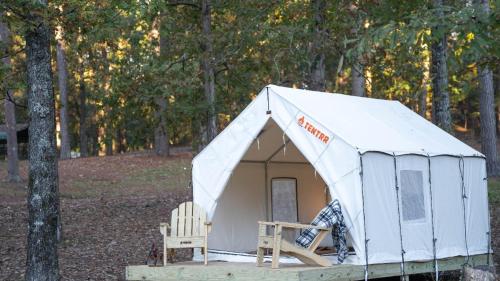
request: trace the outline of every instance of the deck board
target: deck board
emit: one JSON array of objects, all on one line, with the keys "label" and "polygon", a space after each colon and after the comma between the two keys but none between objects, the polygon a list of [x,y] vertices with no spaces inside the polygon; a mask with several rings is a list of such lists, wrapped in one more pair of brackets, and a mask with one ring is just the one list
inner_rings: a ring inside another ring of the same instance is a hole
[{"label": "deck board", "polygon": [[[286,264],[282,264],[279,269],[271,269],[270,263],[266,263],[263,267],[258,267],[253,263],[209,262],[208,267],[200,263],[190,262],[170,264],[165,267],[162,266],[154,267],[144,265],[132,266],[127,266],[126,271],[126,280],[133,281],[169,281],[173,280],[188,281],[200,280],[211,281],[221,281],[225,280],[238,281],[248,281],[252,280],[265,281],[275,280],[306,281],[318,280],[325,281],[330,280],[343,281],[364,279],[364,266],[360,265],[350,265],[346,264],[329,267],[316,267],[300,265]],[[390,264],[378,264],[369,266],[369,278],[377,278],[395,276],[399,276],[400,272],[400,263],[392,263]],[[432,260],[424,262],[406,262],[405,269],[407,274],[416,274],[430,272],[434,271]],[[461,269],[465,261],[465,257],[456,257],[452,258],[439,260],[439,267],[440,271],[445,271]],[[472,266],[483,265],[487,264],[487,255],[476,255],[470,257],[470,263]]]}]

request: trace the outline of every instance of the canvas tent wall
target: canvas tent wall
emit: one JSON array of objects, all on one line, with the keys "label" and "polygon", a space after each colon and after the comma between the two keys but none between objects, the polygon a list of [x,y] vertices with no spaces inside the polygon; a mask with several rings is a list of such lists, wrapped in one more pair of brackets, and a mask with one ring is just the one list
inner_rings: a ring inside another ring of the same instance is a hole
[{"label": "canvas tent wall", "polygon": [[[255,250],[257,219],[267,219],[266,204],[242,204],[237,197],[266,202],[265,180],[260,183],[261,189],[255,188],[266,175],[252,170],[249,161],[269,163],[269,151],[257,148],[270,140],[274,148],[282,146],[289,139],[299,153],[286,161],[308,162],[327,187],[332,197],[340,200],[356,256],[349,262],[363,264],[422,260],[485,253],[489,252],[489,223],[485,165],[484,156],[419,116],[398,102],[300,90],[269,85],[256,97],[248,107],[193,160],[193,185],[194,201],[206,209],[214,224],[214,230],[209,244],[220,249],[244,251]],[[265,141],[266,127],[274,123],[283,134]],[[321,193],[321,188],[313,188],[313,192]],[[232,219],[223,217],[230,212]]]}]

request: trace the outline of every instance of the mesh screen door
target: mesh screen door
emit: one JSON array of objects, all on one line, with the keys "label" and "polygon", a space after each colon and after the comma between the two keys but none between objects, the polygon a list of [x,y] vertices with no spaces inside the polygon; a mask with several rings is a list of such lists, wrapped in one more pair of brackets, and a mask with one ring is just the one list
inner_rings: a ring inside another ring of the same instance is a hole
[{"label": "mesh screen door", "polygon": [[425,199],[423,187],[423,176],[421,171],[409,170],[400,170],[401,184],[401,200],[402,205],[403,221],[415,221],[424,220],[426,215],[425,210]]},{"label": "mesh screen door", "polygon": [[[297,189],[297,180],[294,178],[274,178],[271,185],[272,207],[272,215],[273,221],[293,222],[292,223],[298,222],[298,212]],[[283,238],[289,241],[293,241],[295,239],[296,233],[295,231],[286,231],[283,236]]]}]

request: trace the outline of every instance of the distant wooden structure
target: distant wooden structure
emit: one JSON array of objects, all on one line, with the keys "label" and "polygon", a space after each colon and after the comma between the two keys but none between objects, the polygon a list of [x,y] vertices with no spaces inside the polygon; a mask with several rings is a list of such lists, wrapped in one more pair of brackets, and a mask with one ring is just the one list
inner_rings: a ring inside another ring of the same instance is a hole
[{"label": "distant wooden structure", "polygon": [[[204,253],[204,264],[207,265],[208,261],[208,234],[211,229],[211,224],[207,220],[207,214],[202,208],[192,202],[184,202],[177,208],[172,211],[171,218],[171,224],[165,223],[160,223],[160,232],[162,233],[164,240],[163,255],[164,265],[167,266],[168,252],[173,252],[173,249],[180,248],[202,248]],[[170,228],[170,235],[166,234]]]},{"label": "distant wooden structure", "polygon": [[[282,222],[263,222],[259,221],[259,231],[257,257],[257,266],[263,266],[264,250],[267,249],[273,249],[272,264],[272,268],[278,268],[279,266],[280,253],[282,252],[289,255],[297,258],[304,263],[310,265],[317,265],[327,267],[333,264],[327,259],[315,253],[316,249],[331,229],[317,226],[302,224]],[[319,231],[315,238],[307,249],[301,247],[282,239],[283,229],[285,228],[301,229],[314,228],[319,230]],[[272,234],[268,235],[267,232],[268,227],[274,228]]]},{"label": "distant wooden structure", "polygon": [[[207,266],[201,266],[193,261],[160,267],[152,267],[144,265],[126,267],[126,280],[133,281],[171,281],[175,280],[182,281],[192,281],[196,280],[205,281],[273,281],[335,281],[364,280],[364,265],[341,264],[328,267],[315,267],[293,264],[284,264],[281,268],[273,269],[269,266],[256,267],[254,263],[212,262]],[[391,263],[387,264],[370,264],[368,270],[368,279],[399,276],[401,272],[400,263]],[[434,261],[405,262],[405,271],[407,276],[417,274],[434,272]],[[452,257],[452,258],[437,260],[440,272],[446,271],[461,270],[467,257]],[[469,263],[473,267],[488,264],[487,254],[470,256]]]},{"label": "distant wooden structure", "polygon": [[[29,138],[29,134],[28,130],[29,126],[28,124],[17,124],[16,127],[17,132],[18,150],[20,159],[27,159],[28,149]],[[7,156],[7,126],[4,124],[0,124],[0,159],[5,159]]]}]

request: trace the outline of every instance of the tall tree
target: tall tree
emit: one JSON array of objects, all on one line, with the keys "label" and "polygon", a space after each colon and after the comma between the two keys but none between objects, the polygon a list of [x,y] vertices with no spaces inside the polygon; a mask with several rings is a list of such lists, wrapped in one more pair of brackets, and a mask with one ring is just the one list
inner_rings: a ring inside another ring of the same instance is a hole
[{"label": "tall tree", "polygon": [[353,62],[351,69],[351,79],[352,95],[357,96],[364,97],[365,95],[365,80],[363,72],[364,72],[364,67],[359,58]]},{"label": "tall tree", "polygon": [[[433,94],[432,99],[433,102],[432,113],[433,122],[447,132],[452,133],[452,121],[450,109],[450,101],[448,87],[447,49],[447,34],[444,24],[441,22],[432,28],[432,33],[433,41],[431,45],[432,58],[431,67],[432,90]],[[435,12],[435,16],[438,21],[444,21],[443,0],[432,0],[433,6]]]},{"label": "tall tree", "polygon": [[[20,182],[19,169],[17,134],[15,108],[13,92],[8,85],[5,91],[6,95],[4,102],[5,114],[5,122],[7,130],[7,151],[8,165],[7,169],[8,175],[8,181],[13,182]],[[11,63],[8,50],[11,43],[10,34],[7,24],[2,21],[2,14],[0,14],[0,41],[3,45],[6,51],[1,53],[4,54],[2,62],[6,68],[10,69]]]},{"label": "tall tree", "polygon": [[83,65],[80,65],[79,97],[79,129],[80,151],[80,156],[85,157],[89,156],[89,151],[88,130],[88,121],[87,92],[87,88],[85,84],[84,76],[85,74]]},{"label": "tall tree", "polygon": [[[157,124],[154,133],[154,145],[155,153],[160,156],[169,156],[169,140],[167,124],[167,116],[168,102],[166,98],[163,93],[155,98],[156,110],[155,115]],[[163,18],[164,14],[161,12],[158,26],[159,32],[159,59],[162,64],[166,63],[168,56],[168,48],[169,46],[167,30],[163,22]]]},{"label": "tall tree", "polygon": [[60,25],[57,29],[56,40],[56,57],[57,63],[58,83],[60,94],[60,109],[59,113],[60,129],[61,144],[60,151],[60,159],[69,159],[71,156],[71,152],[69,131],[68,108],[68,75],[66,59],[65,42],[63,36],[63,29]]},{"label": "tall tree", "polygon": [[169,154],[168,131],[166,118],[167,108],[167,101],[165,97],[161,96],[155,98],[156,107],[157,105],[155,116],[157,120],[157,125],[155,129],[154,143],[155,153],[159,156],[168,156]]},{"label": "tall tree", "polygon": [[423,56],[422,67],[422,78],[421,87],[419,95],[419,113],[423,118],[427,118],[427,107],[428,91],[430,72],[430,63],[428,53],[429,53],[427,47],[426,47],[422,49]]},{"label": "tall tree", "polygon": [[30,26],[26,31],[25,37],[26,43],[28,98],[28,108],[30,121],[29,132],[30,137],[29,144],[29,161],[28,206],[28,228],[26,269],[25,280],[30,281],[54,281],[59,280],[58,260],[58,253],[57,249],[59,218],[58,173],[55,122],[55,104],[52,80],[51,57],[50,47],[51,33],[48,20],[45,16],[49,13],[47,0],[33,1],[27,16]]},{"label": "tall tree", "polygon": [[[498,176],[500,173],[500,168],[498,164],[497,143],[496,124],[495,105],[493,73],[487,65],[479,65],[478,70],[479,92],[480,90],[479,101],[480,118],[481,138],[481,146],[482,152],[486,155],[487,165],[487,171],[489,176]],[[486,21],[490,13],[489,0],[475,0],[480,9],[478,18]]]},{"label": "tall tree", "polygon": [[[365,81],[364,72],[363,57],[360,53],[356,51],[354,57],[352,58],[351,71],[351,87],[352,95],[357,96],[363,97],[366,95],[365,90]],[[353,15],[355,19],[354,25],[351,30],[351,34],[356,37],[362,28],[363,22],[359,9],[358,4],[353,2],[349,9]]]},{"label": "tall tree", "polygon": [[217,136],[217,122],[215,106],[216,95],[215,90],[215,83],[214,60],[212,31],[211,22],[212,18],[211,11],[211,0],[201,0],[201,7],[202,33],[201,39],[202,59],[201,65],[203,76],[203,81],[205,97],[208,109],[207,112],[207,121],[206,126],[202,131],[202,135],[207,134],[201,138],[202,147],[209,143],[213,139]]},{"label": "tall tree", "polygon": [[325,27],[326,9],[326,1],[322,0],[312,0],[310,4],[312,8],[313,16],[314,20],[313,27],[313,40],[311,46],[311,58],[312,60],[310,70],[310,82],[309,88],[312,90],[323,91],[326,89],[325,70],[325,42],[327,34],[327,31]]},{"label": "tall tree", "polygon": [[110,96],[111,98],[110,87],[110,67],[108,57],[107,44],[104,44],[101,50],[101,55],[103,62],[103,85],[104,95],[106,100],[105,104],[104,111],[105,120],[106,124],[104,124],[104,134],[105,153],[108,157],[113,154],[113,138],[114,134],[113,127],[113,118],[112,107],[109,106]]}]

